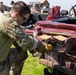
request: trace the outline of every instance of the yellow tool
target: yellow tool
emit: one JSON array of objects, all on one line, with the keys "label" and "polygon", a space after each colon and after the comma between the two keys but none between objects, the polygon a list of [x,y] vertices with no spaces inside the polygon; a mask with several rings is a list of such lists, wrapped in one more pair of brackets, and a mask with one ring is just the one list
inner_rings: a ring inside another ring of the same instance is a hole
[{"label": "yellow tool", "polygon": [[47,44],[46,47],[47,50],[52,50],[52,45],[51,44]]}]

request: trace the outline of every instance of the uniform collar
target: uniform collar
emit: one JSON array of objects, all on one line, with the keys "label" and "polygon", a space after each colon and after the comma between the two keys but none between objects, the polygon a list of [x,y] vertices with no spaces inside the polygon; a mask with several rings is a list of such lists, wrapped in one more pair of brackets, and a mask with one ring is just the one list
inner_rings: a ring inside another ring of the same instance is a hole
[{"label": "uniform collar", "polygon": [[4,11],[4,15],[11,17],[11,15],[8,11]]}]

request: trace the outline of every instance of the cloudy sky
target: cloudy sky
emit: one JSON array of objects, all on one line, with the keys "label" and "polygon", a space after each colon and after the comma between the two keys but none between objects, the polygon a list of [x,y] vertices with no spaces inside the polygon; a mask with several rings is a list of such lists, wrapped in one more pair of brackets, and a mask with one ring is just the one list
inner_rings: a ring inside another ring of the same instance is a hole
[{"label": "cloudy sky", "polygon": [[[70,7],[76,4],[76,0],[48,0],[50,4],[50,7],[57,5],[61,6],[61,9],[67,9],[72,8]],[[10,5],[10,3],[12,0],[4,0],[0,0],[1,1],[3,1],[5,5],[11,6]],[[29,2],[35,1],[34,2],[38,0],[21,0],[28,4],[29,4]],[[13,1],[17,2],[15,1],[20,1],[18,0],[13,0]]]}]

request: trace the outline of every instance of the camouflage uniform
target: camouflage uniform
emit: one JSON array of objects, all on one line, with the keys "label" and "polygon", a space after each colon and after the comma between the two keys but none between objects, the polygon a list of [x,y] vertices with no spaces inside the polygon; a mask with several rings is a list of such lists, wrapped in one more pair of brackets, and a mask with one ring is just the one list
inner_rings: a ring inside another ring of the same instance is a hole
[{"label": "camouflage uniform", "polygon": [[[19,28],[21,27],[12,19],[11,15],[7,12],[3,14],[0,18],[0,75],[9,75],[9,70],[11,66],[11,65],[15,60],[20,61],[24,59],[20,59],[16,58],[17,55],[17,58],[20,54],[18,53],[20,53],[19,50],[14,51],[14,50],[10,50],[11,44],[12,46],[12,44],[15,40],[22,49],[24,51],[22,53],[26,53],[27,50],[35,50],[33,49],[37,48],[38,42],[31,37],[24,33],[22,29],[23,28]],[[9,49],[10,51],[9,53]],[[21,54],[22,55],[24,54]]]},{"label": "camouflage uniform", "polygon": [[[21,75],[22,70],[24,63],[24,62],[27,58],[28,56],[27,51],[23,51],[21,47],[15,42],[14,41],[14,46],[15,44],[16,48],[11,48],[8,56],[9,57],[11,61],[10,60],[9,65],[11,63],[10,75]],[[11,56],[11,54],[12,54],[12,55]]]},{"label": "camouflage uniform", "polygon": [[[24,54],[24,52],[20,46],[16,43],[14,43],[14,44],[16,48],[12,48],[18,52],[14,55],[19,58],[16,59],[18,60],[12,59],[15,60],[11,66],[10,73],[10,75],[21,75],[22,70],[24,63],[24,62],[27,58],[28,57],[27,50]],[[34,14],[31,14],[28,20],[26,20],[28,21],[24,23],[21,25],[29,29],[33,28],[34,27],[30,26],[31,23],[31,25],[36,23],[36,21],[33,15]],[[34,57],[34,53],[37,51],[35,49],[34,51],[30,51]],[[18,51],[19,49],[20,51],[20,52],[19,57],[17,54],[19,53]],[[12,50],[11,48],[10,50]],[[20,61],[19,62],[19,60],[20,60]],[[11,60],[11,62],[12,62],[12,61]],[[18,50],[17,50],[17,49],[18,49]]]},{"label": "camouflage uniform", "polygon": [[9,75],[9,72],[10,70],[12,64],[13,66],[11,70],[14,72],[11,74],[10,72],[10,75],[17,75],[21,75],[21,72],[23,67],[24,61],[28,56],[26,51],[23,51],[16,48],[11,48],[7,57],[5,61],[1,63],[1,64],[0,68],[2,66],[3,69],[1,73],[0,71],[0,75]]}]

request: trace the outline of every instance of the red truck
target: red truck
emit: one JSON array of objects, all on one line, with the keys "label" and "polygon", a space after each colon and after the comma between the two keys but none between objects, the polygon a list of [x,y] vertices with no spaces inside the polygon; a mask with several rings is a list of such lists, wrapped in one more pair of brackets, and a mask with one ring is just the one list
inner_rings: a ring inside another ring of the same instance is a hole
[{"label": "red truck", "polygon": [[37,37],[40,39],[40,40],[48,45],[51,45],[51,50],[49,50],[49,46],[47,47],[48,49],[47,53],[45,53],[41,54],[40,59],[39,57],[39,62],[42,64],[54,69],[54,70],[59,71],[63,74],[57,74],[60,75],[76,75],[76,16],[74,17],[65,17],[57,19],[54,19],[50,21],[39,21],[35,24],[34,29],[28,30],[24,30],[25,32],[31,35],[33,34],[34,31],[35,33],[35,29],[38,33]]}]

